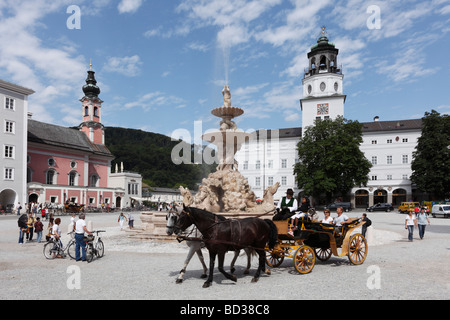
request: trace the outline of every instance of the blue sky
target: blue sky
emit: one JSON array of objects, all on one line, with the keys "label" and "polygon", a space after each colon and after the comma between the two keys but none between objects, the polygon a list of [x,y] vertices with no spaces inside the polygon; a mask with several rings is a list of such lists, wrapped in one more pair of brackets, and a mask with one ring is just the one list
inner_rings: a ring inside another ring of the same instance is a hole
[{"label": "blue sky", "polygon": [[[329,39],[341,50],[337,62],[344,67],[345,118],[367,123],[377,116],[382,120],[395,120],[419,118],[432,109],[450,114],[450,0],[414,1],[397,1],[266,0],[92,0],[88,1],[0,0],[0,78],[35,90],[29,101],[29,108],[36,120],[67,126],[78,125],[81,121],[81,90],[91,58],[101,92],[104,125],[138,129],[170,135],[176,129],[194,130],[194,121],[202,121],[202,131],[219,127],[219,119],[211,115],[210,110],[222,105],[222,87],[227,81],[230,86],[233,106],[242,107],[246,113],[236,121],[242,130],[301,127],[300,100],[302,96],[301,82],[307,62],[306,54],[320,35],[321,27],[326,25]],[[73,15],[66,10],[71,4],[80,7],[80,29],[68,29],[67,20]],[[379,21],[374,14],[373,7],[380,9]],[[379,29],[374,29],[375,22],[379,22]]]}]

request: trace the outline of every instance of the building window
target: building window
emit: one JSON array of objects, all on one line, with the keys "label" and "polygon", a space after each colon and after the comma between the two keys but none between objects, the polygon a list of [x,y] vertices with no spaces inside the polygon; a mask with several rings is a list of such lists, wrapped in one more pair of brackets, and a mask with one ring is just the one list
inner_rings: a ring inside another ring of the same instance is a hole
[{"label": "building window", "polygon": [[5,168],[4,171],[4,180],[14,180],[14,168]]},{"label": "building window", "polygon": [[392,164],[392,159],[393,159],[392,155],[388,155],[387,158],[387,164]]},{"label": "building window", "polygon": [[48,164],[50,167],[54,167],[56,164],[55,160],[53,158],[49,158],[48,160]]},{"label": "building window", "polygon": [[94,116],[97,117],[98,117],[98,108],[96,107],[94,107]]},{"label": "building window", "polygon": [[83,115],[88,116],[89,114],[89,108],[87,105],[85,108],[85,114]]},{"label": "building window", "polygon": [[377,156],[372,156],[372,161],[370,162],[374,165],[378,164],[377,163]]},{"label": "building window", "polygon": [[387,180],[392,180],[392,175],[387,175]]},{"label": "building window", "polygon": [[268,163],[268,168],[271,169],[273,168],[273,160],[269,160]]},{"label": "building window", "polygon": [[287,159],[282,159],[281,162],[281,167],[282,169],[286,169],[287,167]]},{"label": "building window", "polygon": [[8,158],[13,159],[14,157],[14,146],[6,145],[4,147],[4,158]]},{"label": "building window", "polygon": [[260,177],[256,177],[255,180],[255,186],[260,187],[261,183],[261,178]]},{"label": "building window", "polygon": [[402,141],[403,143],[407,143],[408,142],[408,138],[403,138]]},{"label": "building window", "polygon": [[7,120],[5,120],[5,128],[4,132],[6,133],[15,134],[15,122]]},{"label": "building window", "polygon": [[287,177],[286,176],[282,176],[281,179],[281,184],[282,186],[286,186],[287,184]]},{"label": "building window", "polygon": [[77,167],[77,162],[75,161],[71,161],[70,166],[73,170],[74,169]]},{"label": "building window", "polygon": [[388,139],[387,142],[388,144],[392,144],[392,139]]},{"label": "building window", "polygon": [[243,170],[248,170],[248,163],[250,162],[246,161],[245,161],[243,165]]},{"label": "building window", "polygon": [[408,180],[408,176],[409,175],[405,174],[403,175],[402,176],[403,181],[404,180]]},{"label": "building window", "polygon": [[409,163],[408,160],[408,155],[403,155],[402,158],[402,163],[404,164],[408,164]]},{"label": "building window", "polygon": [[90,181],[90,187],[98,187],[99,176],[98,178],[98,176],[94,174],[94,175],[91,176]]},{"label": "building window", "polygon": [[5,108],[11,110],[15,110],[15,100],[12,98],[10,98],[6,97],[5,100]]},{"label": "building window", "polygon": [[373,144],[377,144],[377,140],[373,140],[372,139],[371,144],[375,145]]},{"label": "building window", "polygon": [[46,176],[46,184],[50,185],[54,184],[55,172],[54,170],[48,170]]},{"label": "building window", "polygon": [[268,185],[271,186],[273,185],[273,180],[274,182],[273,177],[268,177]]},{"label": "building window", "polygon": [[377,176],[375,175],[374,174],[371,178],[372,181],[376,181],[377,180]]},{"label": "building window", "polygon": [[73,171],[69,173],[69,186],[76,186],[77,184],[77,172],[75,171]]},{"label": "building window", "polygon": [[260,160],[257,160],[256,163],[256,170],[259,170],[261,167]]}]

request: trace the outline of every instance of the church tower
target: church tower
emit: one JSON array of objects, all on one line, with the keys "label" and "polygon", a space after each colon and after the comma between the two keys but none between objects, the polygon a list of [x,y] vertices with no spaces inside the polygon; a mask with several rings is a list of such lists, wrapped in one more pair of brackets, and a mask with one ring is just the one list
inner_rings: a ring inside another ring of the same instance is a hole
[{"label": "church tower", "polygon": [[91,142],[98,144],[104,144],[104,127],[101,122],[101,106],[103,102],[98,96],[100,93],[100,89],[97,85],[97,82],[95,78],[95,73],[92,69],[92,63],[88,72],[87,70],[88,75],[86,80],[86,84],[82,88],[84,93],[84,97],[80,100],[82,104],[82,117],[83,121],[78,128],[85,133],[89,138]]},{"label": "church tower", "polygon": [[303,97],[300,101],[302,113],[302,131],[304,132],[307,127],[314,125],[315,119],[334,119],[339,115],[344,116],[344,105],[346,97],[343,93],[343,79],[342,66],[339,68],[337,59],[339,51],[332,42],[329,41],[326,35],[325,27],[323,26],[321,36],[308,54],[309,66],[305,71],[304,77],[302,81],[303,87]]}]

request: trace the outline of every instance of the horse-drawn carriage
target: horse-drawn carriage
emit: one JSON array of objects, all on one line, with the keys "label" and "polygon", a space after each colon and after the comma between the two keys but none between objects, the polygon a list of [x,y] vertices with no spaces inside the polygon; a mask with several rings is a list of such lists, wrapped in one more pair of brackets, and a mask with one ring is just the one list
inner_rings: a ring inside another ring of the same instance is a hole
[{"label": "horse-drawn carriage", "polygon": [[84,212],[84,205],[72,204],[65,204],[64,207],[64,211],[67,213],[77,213]]},{"label": "horse-drawn carriage", "polygon": [[306,215],[299,223],[298,229],[294,231],[293,235],[289,233],[289,220],[275,221],[274,222],[278,230],[278,240],[273,249],[266,247],[266,262],[271,267],[277,267],[281,265],[285,257],[293,258],[295,269],[300,273],[305,274],[311,272],[316,263],[316,258],[322,261],[328,260],[332,255],[340,257],[347,256],[351,263],[358,265],[362,264],[365,260],[368,252],[367,242],[364,236],[358,233],[353,234],[353,231],[365,223],[359,218],[353,218],[347,223],[343,223],[342,227],[337,227],[333,225],[310,220]]}]

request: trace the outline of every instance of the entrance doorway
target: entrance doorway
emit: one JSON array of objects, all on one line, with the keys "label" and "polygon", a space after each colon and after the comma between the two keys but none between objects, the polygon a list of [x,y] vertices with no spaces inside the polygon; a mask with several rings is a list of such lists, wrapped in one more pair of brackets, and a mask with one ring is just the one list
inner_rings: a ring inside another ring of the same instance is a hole
[{"label": "entrance doorway", "polygon": [[406,197],[407,193],[405,189],[395,189],[393,192],[392,201],[393,206],[398,206],[402,203],[400,202],[406,202]]},{"label": "entrance doorway", "polygon": [[367,208],[369,203],[369,192],[366,190],[364,190],[360,189],[362,190],[357,190],[355,193],[355,207],[360,208]]},{"label": "entrance doorway", "polygon": [[387,201],[387,191],[382,189],[378,189],[374,191],[374,204],[381,203],[386,203]]},{"label": "entrance doorway", "polygon": [[116,208],[121,208],[121,197],[116,197]]}]

